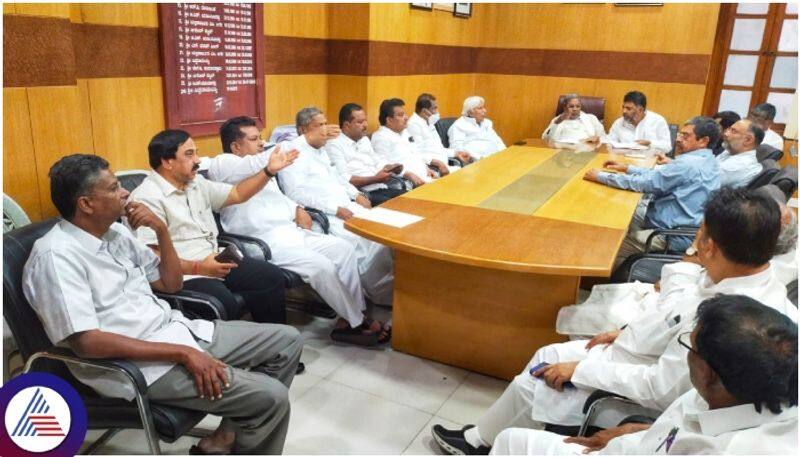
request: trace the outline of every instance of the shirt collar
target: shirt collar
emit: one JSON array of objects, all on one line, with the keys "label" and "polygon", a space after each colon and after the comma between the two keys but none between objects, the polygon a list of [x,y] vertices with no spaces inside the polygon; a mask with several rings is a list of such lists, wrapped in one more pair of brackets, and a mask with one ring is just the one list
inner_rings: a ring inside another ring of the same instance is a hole
[{"label": "shirt collar", "polygon": [[[172,194],[172,193],[185,192],[178,189],[172,184],[163,177],[162,175],[155,171],[151,171],[150,176],[153,180],[156,185],[163,194],[164,196],[168,196]],[[196,183],[197,179],[203,179],[198,176],[188,183],[186,189],[192,188],[196,187]]]},{"label": "shirt collar", "polygon": [[112,230],[109,228],[101,238],[98,238],[70,222],[62,219],[59,223],[62,231],[75,239],[78,243],[80,245],[92,253],[97,253],[114,238]]},{"label": "shirt collar", "polygon": [[683,159],[684,161],[689,155],[696,156],[713,156],[713,152],[707,148],[703,148],[680,154],[675,157],[675,160],[678,161]]},{"label": "shirt collar", "polygon": [[398,133],[389,128],[385,126],[381,126],[379,130],[383,130],[386,134],[397,136],[402,136],[402,133]]},{"label": "shirt collar", "polygon": [[428,122],[416,113],[413,113],[409,119],[409,123],[416,123],[427,126]]},{"label": "shirt collar", "polygon": [[358,143],[350,138],[350,137],[343,133],[340,133],[339,137],[337,137],[337,140],[347,147],[353,147]]},{"label": "shirt collar", "polygon": [[[467,116],[462,116],[462,118],[466,120],[469,123],[478,127],[480,127],[480,126],[474,118]],[[485,118],[484,121],[485,123]]]},{"label": "shirt collar", "polygon": [[797,418],[797,407],[793,406],[781,405],[782,411],[777,415],[762,406],[761,414],[757,412],[753,404],[747,404],[710,410],[707,403],[697,392],[693,390],[693,395],[689,396],[684,404],[684,417],[686,421],[698,423],[703,435],[716,436],[725,433],[753,428],[769,423],[789,420]]},{"label": "shirt collar", "polygon": [[730,294],[747,287],[751,287],[761,285],[768,284],[772,278],[774,273],[771,265],[762,271],[752,275],[728,278],[722,280],[714,284],[710,277],[704,271],[704,277],[700,285],[700,291],[710,295],[715,295],[721,293],[726,293]]}]

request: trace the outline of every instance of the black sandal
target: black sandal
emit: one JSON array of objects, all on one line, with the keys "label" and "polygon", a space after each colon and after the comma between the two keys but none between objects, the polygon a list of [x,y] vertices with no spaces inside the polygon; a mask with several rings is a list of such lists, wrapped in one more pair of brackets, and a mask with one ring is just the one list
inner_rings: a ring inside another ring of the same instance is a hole
[{"label": "black sandal", "polygon": [[380,337],[379,333],[371,331],[368,326],[363,323],[357,327],[346,327],[334,329],[331,333],[331,339],[341,342],[369,347],[377,345],[380,341],[379,337]]}]

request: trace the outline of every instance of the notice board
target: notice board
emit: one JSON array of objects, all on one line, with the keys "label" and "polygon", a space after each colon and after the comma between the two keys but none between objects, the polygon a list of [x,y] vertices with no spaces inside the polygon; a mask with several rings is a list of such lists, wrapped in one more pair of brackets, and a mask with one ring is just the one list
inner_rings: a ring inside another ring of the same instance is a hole
[{"label": "notice board", "polygon": [[251,116],[263,129],[265,104],[263,50],[263,9],[260,4],[240,3],[179,3],[159,5],[159,10],[167,128],[187,130],[193,136],[218,135],[221,124],[232,116]]}]

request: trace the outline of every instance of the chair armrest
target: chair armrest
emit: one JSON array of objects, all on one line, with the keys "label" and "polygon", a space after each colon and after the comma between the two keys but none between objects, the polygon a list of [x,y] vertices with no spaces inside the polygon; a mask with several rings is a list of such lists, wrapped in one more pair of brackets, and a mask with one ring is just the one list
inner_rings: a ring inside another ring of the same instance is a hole
[{"label": "chair armrest", "polygon": [[451,157],[449,158],[448,159],[448,165],[452,166],[456,166],[463,167],[466,165],[460,158],[456,157]]},{"label": "chair armrest", "polygon": [[409,180],[406,179],[399,176],[392,176],[387,184],[387,187],[396,189],[400,190],[404,190],[408,191],[414,189],[413,183]]},{"label": "chair armrest", "polygon": [[235,244],[243,253],[247,257],[263,260],[267,261],[271,259],[271,250],[266,242],[258,238],[254,237],[226,232],[227,233],[218,235],[218,243],[223,244],[228,243]]},{"label": "chair armrest", "polygon": [[694,239],[696,235],[696,229],[692,230],[687,228],[676,228],[672,229],[655,229],[648,237],[645,244],[645,253],[650,253],[651,245],[656,236],[665,236],[665,244],[664,253],[666,254],[669,250],[669,238],[672,236],[678,236],[687,237],[691,239]]},{"label": "chair armrest", "polygon": [[176,293],[168,294],[169,293],[156,292],[156,296],[170,302],[172,306],[185,314],[188,312],[195,316],[210,320],[220,319],[221,320],[227,320],[228,318],[225,308],[217,298],[205,293],[185,289]]},{"label": "chair armrest", "polygon": [[70,349],[53,346],[43,351],[37,352],[28,359],[24,372],[26,373],[30,371],[37,360],[42,359],[46,359],[60,361],[68,365],[86,366],[123,374],[125,377],[140,395],[147,395],[147,384],[144,377],[138,367],[131,362],[123,359],[94,359],[79,357]]},{"label": "chair armrest", "polygon": [[318,223],[322,228],[324,234],[329,234],[330,230],[330,223],[327,215],[323,211],[313,208],[305,207],[306,212],[308,212],[312,219]]}]

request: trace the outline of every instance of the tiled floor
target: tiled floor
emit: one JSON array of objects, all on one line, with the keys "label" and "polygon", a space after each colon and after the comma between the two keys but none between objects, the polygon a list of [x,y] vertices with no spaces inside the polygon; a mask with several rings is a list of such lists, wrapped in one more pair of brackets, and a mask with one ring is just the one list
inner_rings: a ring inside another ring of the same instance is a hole
[{"label": "tiled floor", "polygon": [[[302,359],[307,368],[305,373],[296,377],[290,391],[292,410],[289,430],[284,450],[284,454],[388,454],[427,455],[440,453],[430,434],[430,428],[438,423],[455,428],[474,421],[501,394],[507,382],[397,352],[388,347],[373,350],[334,343],[328,336],[332,324],[331,320],[312,318],[304,314],[290,313],[290,322],[300,329],[306,341]],[[99,450],[104,454],[137,454],[148,453],[141,431],[128,430],[120,433]],[[172,444],[162,444],[162,452],[166,454],[187,454],[190,446],[196,442],[196,438],[184,438]],[[210,416],[201,423],[202,428],[213,430],[220,419]],[[377,319],[388,320],[391,316],[390,311],[377,307],[373,314]],[[100,431],[87,434],[87,444],[99,436]]]}]

